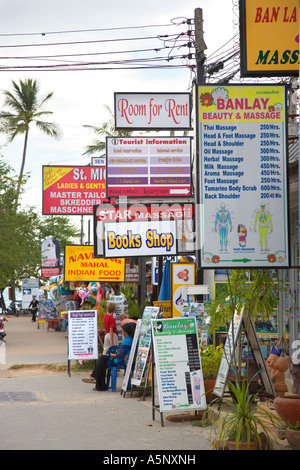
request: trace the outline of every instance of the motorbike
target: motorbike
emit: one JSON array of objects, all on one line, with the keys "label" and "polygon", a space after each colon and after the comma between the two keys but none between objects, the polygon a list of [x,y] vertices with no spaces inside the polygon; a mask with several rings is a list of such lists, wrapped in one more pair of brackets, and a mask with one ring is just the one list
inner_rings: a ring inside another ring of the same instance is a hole
[{"label": "motorbike", "polygon": [[11,302],[11,303],[7,308],[5,313],[8,315],[14,315],[18,318],[21,312],[21,308],[18,302]]},{"label": "motorbike", "polygon": [[9,321],[6,318],[6,317],[1,316],[0,319],[0,341],[4,341],[5,335],[6,337],[5,326],[5,321]]}]

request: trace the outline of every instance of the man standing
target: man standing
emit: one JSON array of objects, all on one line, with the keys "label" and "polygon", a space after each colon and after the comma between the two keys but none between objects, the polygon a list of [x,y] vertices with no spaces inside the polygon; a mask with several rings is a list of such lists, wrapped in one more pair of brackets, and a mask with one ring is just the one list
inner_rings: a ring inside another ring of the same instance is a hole
[{"label": "man standing", "polygon": [[38,308],[39,303],[36,299],[36,296],[33,296],[32,299],[31,303],[29,305],[29,309],[31,310],[32,316],[32,321],[35,322],[36,320],[36,315]]}]

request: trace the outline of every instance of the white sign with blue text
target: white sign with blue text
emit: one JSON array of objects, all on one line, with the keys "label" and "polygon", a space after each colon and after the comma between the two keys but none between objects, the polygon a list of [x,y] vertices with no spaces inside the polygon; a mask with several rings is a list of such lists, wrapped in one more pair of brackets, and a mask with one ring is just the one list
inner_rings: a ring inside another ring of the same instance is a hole
[{"label": "white sign with blue text", "polygon": [[113,258],[144,256],[172,256],[177,254],[176,220],[172,220],[164,221],[141,221],[105,223],[104,232],[104,257]]}]

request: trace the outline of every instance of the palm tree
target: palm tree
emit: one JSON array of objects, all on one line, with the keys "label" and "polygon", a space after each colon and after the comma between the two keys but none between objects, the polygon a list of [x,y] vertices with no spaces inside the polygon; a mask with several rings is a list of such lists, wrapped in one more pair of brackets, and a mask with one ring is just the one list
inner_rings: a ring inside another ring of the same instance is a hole
[{"label": "palm tree", "polygon": [[[114,116],[109,106],[105,105],[104,106],[110,115],[110,119],[107,122],[103,123],[101,127],[98,127],[90,125],[83,125],[83,127],[90,129],[98,135],[102,136],[113,137],[130,137],[134,131],[127,130],[129,131],[123,130],[115,130],[114,125]],[[96,138],[91,145],[87,146],[85,151],[82,155],[90,154],[94,154],[98,152],[104,152],[106,145],[105,141],[101,141]]]},{"label": "palm tree", "polygon": [[52,112],[43,109],[44,106],[52,96],[53,92],[49,93],[42,99],[39,98],[39,85],[37,81],[30,78],[18,82],[12,81],[13,92],[8,91],[4,91],[5,99],[4,104],[14,112],[4,111],[0,112],[0,123],[1,121],[0,132],[8,134],[8,143],[12,142],[17,135],[21,134],[25,134],[22,160],[18,181],[16,196],[16,207],[17,207],[24,170],[25,165],[29,128],[30,124],[34,122],[38,129],[49,136],[57,138],[60,137],[60,131],[58,126],[54,123],[44,121],[40,119],[44,116],[52,114]]}]

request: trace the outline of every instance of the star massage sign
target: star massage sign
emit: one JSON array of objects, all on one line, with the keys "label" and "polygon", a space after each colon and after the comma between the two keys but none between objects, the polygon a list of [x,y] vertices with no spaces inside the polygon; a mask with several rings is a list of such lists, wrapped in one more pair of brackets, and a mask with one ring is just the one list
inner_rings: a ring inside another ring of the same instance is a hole
[{"label": "star massage sign", "polygon": [[172,256],[177,254],[176,221],[172,220],[168,221],[135,221],[127,223],[121,222],[105,223],[104,234],[104,256],[109,258],[114,257],[153,256],[165,255]]}]

